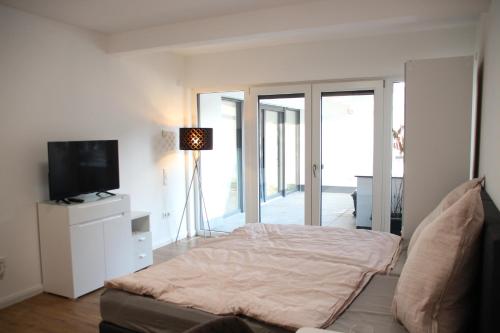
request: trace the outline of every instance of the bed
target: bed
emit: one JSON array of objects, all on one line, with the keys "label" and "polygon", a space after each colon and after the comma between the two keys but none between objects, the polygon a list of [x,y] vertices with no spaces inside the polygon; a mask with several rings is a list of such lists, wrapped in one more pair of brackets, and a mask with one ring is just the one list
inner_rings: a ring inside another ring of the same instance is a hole
[{"label": "bed", "polygon": [[[100,327],[101,333],[118,332],[181,332],[201,323],[218,317],[214,314],[161,301],[120,290],[112,289],[107,289],[101,297],[101,309],[102,321]],[[381,332],[397,333],[406,331],[400,324],[393,320],[390,310],[394,289],[398,280],[398,275],[405,260],[404,252],[399,254],[399,259],[392,270],[387,274],[375,274],[371,280],[353,302],[349,306],[327,329],[348,332],[357,328],[361,330],[371,329],[374,333]],[[500,318],[496,305],[500,297],[500,289],[495,285],[500,277],[497,263],[500,259],[500,214],[488,195],[484,191],[482,195],[485,212],[485,226],[483,230],[483,258],[482,273],[477,286],[479,296],[477,300],[479,304],[473,331],[488,332],[498,331]],[[284,328],[245,317],[247,322],[255,332],[286,332],[291,331]]]}]

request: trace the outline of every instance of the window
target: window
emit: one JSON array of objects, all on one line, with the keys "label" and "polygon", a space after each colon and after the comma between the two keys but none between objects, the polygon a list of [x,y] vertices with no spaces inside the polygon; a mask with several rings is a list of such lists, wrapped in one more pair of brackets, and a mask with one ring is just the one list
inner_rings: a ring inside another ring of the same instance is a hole
[{"label": "window", "polygon": [[304,96],[299,94],[283,95],[261,96],[259,100],[260,166],[260,219],[261,223],[296,224],[304,224],[304,190],[303,173],[301,158],[304,147],[304,136],[303,132],[304,122]]}]

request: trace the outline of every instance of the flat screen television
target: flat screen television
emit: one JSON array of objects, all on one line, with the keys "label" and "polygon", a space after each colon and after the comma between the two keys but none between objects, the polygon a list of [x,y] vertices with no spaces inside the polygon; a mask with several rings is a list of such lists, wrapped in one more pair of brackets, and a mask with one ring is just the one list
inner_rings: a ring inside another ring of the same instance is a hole
[{"label": "flat screen television", "polygon": [[104,192],[119,188],[118,140],[103,140],[101,141],[78,141],[56,142],[48,142],[49,191],[50,193],[50,200],[61,200],[82,194],[97,192]]}]

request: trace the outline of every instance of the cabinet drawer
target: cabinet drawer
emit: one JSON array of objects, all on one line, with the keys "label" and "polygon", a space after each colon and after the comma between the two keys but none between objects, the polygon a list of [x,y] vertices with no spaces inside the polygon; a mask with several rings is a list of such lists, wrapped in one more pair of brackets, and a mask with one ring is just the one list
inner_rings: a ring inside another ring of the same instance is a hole
[{"label": "cabinet drawer", "polygon": [[68,207],[69,220],[71,225],[104,218],[122,213],[130,214],[130,201],[128,195],[119,195],[112,197],[92,202],[84,203]]},{"label": "cabinet drawer", "polygon": [[139,253],[135,254],[134,259],[134,270],[136,271],[144,268],[153,264],[152,252],[142,252],[144,253]]},{"label": "cabinet drawer", "polygon": [[152,239],[151,232],[142,232],[140,233],[135,233],[133,234],[134,242],[134,252],[136,255],[144,252],[148,253],[152,252]]}]

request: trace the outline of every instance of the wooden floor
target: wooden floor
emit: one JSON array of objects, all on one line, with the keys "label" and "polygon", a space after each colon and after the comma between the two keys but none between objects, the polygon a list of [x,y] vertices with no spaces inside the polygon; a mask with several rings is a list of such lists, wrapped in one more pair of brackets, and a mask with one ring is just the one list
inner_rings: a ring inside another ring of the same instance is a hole
[{"label": "wooden floor", "polygon": [[[0,310],[0,333],[34,332],[61,333],[94,333],[98,332],[98,325],[101,320],[99,309],[99,299],[102,289],[96,291],[83,296],[76,300],[72,300],[62,297],[45,293],[40,294],[22,302]],[[194,239],[182,241],[165,246],[154,251],[154,265],[163,262],[185,252],[199,243],[203,239],[195,238]]]}]

